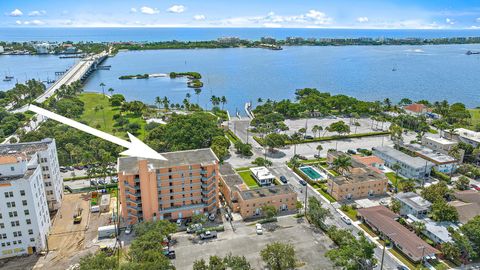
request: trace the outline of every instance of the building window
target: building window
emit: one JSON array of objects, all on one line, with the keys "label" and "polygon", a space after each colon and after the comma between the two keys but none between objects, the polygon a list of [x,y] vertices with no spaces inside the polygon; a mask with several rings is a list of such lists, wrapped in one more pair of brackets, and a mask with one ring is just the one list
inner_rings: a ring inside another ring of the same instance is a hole
[{"label": "building window", "polygon": [[5,225],[4,227],[4,223],[0,223],[0,229],[4,229]]},{"label": "building window", "polygon": [[22,205],[25,206],[27,205],[27,201],[26,200],[22,200]]},{"label": "building window", "polygon": [[6,199],[7,198],[13,197],[13,192],[5,192],[4,194]]},{"label": "building window", "polygon": [[29,235],[32,235],[33,234],[33,230],[31,229],[28,230]]},{"label": "building window", "polygon": [[34,238],[30,238],[30,242],[35,242],[35,239]]},{"label": "building window", "polygon": [[31,220],[30,219],[26,219],[26,222],[29,226],[31,224]]},{"label": "building window", "polygon": [[21,196],[25,196],[25,190],[20,190],[20,194]]},{"label": "building window", "polygon": [[24,213],[25,215],[29,215],[29,210],[27,209],[23,211],[25,212]]},{"label": "building window", "polygon": [[14,171],[16,169],[13,167],[14,166],[10,167],[11,171]]}]

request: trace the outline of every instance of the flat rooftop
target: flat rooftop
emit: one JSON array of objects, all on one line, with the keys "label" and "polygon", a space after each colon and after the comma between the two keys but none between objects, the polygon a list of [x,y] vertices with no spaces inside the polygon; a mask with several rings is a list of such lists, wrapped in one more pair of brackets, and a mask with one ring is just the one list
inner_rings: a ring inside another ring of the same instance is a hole
[{"label": "flat rooftop", "polygon": [[476,132],[468,129],[462,128],[459,128],[455,129],[455,131],[458,135],[464,138],[480,143],[480,132]]},{"label": "flat rooftop", "polygon": [[449,140],[444,138],[438,137],[426,136],[425,139],[430,140],[443,145],[453,145],[457,144],[457,142]]},{"label": "flat rooftop", "polygon": [[248,169],[251,171],[251,172],[257,179],[262,180],[266,180],[275,178],[275,177],[267,168],[262,166],[263,167],[256,167]]},{"label": "flat rooftop", "polygon": [[422,145],[416,144],[409,144],[405,145],[408,149],[416,153],[423,158],[433,162],[437,164],[445,164],[457,162],[457,161],[454,157],[444,154],[435,151],[429,148]]},{"label": "flat rooftop", "polygon": [[148,159],[136,157],[124,157],[118,158],[118,172],[124,172],[128,174],[136,174],[138,171],[138,160],[148,160],[148,164],[150,169],[170,168],[171,167],[189,165],[197,164],[201,164],[202,166],[215,164],[218,162],[218,158],[216,156],[210,148],[203,149],[199,149],[182,151],[162,153],[160,154],[168,160]]},{"label": "flat rooftop", "polygon": [[23,174],[7,176],[0,176],[0,183],[3,183],[17,180],[22,179],[29,179],[33,174],[37,168],[37,167],[33,168],[30,168],[26,170]]},{"label": "flat rooftop", "polygon": [[10,155],[18,153],[24,153],[28,155],[34,154],[34,153],[48,149],[49,144],[50,144],[55,140],[48,138],[46,138],[41,141],[33,142],[29,142],[10,144],[4,144],[0,145],[0,155]]},{"label": "flat rooftop", "polygon": [[224,181],[230,188],[232,191],[233,189],[242,187],[242,185],[244,185],[243,179],[239,176],[230,164],[226,162],[222,163],[224,164],[220,164],[219,169],[220,176]]},{"label": "flat rooftop", "polygon": [[429,208],[432,204],[428,201],[424,199],[419,195],[413,192],[407,192],[403,193],[403,192],[395,195],[394,198],[401,201],[414,209],[422,211],[424,210],[428,210]]},{"label": "flat rooftop", "polygon": [[240,192],[240,196],[245,200],[247,200],[264,197],[268,197],[277,195],[290,194],[294,193],[296,194],[292,187],[288,184],[284,185],[280,185],[265,187],[242,191]]},{"label": "flat rooftop", "polygon": [[[363,182],[384,180],[387,181],[386,175],[371,167],[370,163],[381,162],[383,165],[383,161],[379,158],[375,157],[375,158],[371,157],[364,159],[364,161],[362,157],[357,157],[353,156],[351,160],[351,167],[347,177],[341,175],[333,178],[332,180],[339,185],[350,183],[358,183]],[[328,154],[335,158],[346,154],[342,152],[336,151],[338,152],[331,152]]]},{"label": "flat rooftop", "polygon": [[381,147],[374,147],[373,150],[376,151],[380,152],[392,158],[409,166],[410,167],[417,169],[425,168],[425,165],[428,164],[431,166],[433,166],[432,162],[426,160],[420,157],[413,157],[406,154],[400,151],[388,146],[383,146]]}]

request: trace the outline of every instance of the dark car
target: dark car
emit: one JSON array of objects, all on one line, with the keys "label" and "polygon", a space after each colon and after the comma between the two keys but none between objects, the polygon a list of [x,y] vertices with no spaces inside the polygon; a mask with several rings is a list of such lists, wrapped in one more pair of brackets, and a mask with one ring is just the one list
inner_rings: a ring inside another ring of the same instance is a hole
[{"label": "dark car", "polygon": [[357,153],[355,150],[350,149],[346,151],[348,152],[347,153],[354,155]]},{"label": "dark car", "polygon": [[306,135],[305,134],[304,139],[309,140],[315,139],[314,138],[314,137],[310,135]]},{"label": "dark car", "polygon": [[306,186],[307,184],[308,183],[303,180],[299,180],[299,182],[302,186]]},{"label": "dark car", "polygon": [[280,181],[283,183],[287,183],[288,182],[286,177],[282,175],[281,177],[280,175]]},{"label": "dark car", "polygon": [[397,269],[400,270],[409,270],[409,268],[406,268],[408,267],[401,265],[403,266],[397,266]]},{"label": "dark car", "polygon": [[168,259],[175,259],[176,257],[175,251],[174,250],[170,250],[166,256]]},{"label": "dark car", "polygon": [[94,186],[98,185],[97,181],[93,180],[90,180],[90,185]]},{"label": "dark car", "polygon": [[302,160],[308,160],[308,158],[302,155],[297,155],[298,158]]}]

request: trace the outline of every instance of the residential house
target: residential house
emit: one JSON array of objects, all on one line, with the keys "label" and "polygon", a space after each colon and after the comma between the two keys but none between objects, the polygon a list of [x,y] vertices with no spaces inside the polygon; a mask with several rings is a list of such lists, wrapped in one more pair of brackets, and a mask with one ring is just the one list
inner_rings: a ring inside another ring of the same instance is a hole
[{"label": "residential house", "polygon": [[[449,155],[451,150],[457,145],[459,145],[457,141],[450,140],[445,138],[429,136],[423,136],[422,139],[422,145],[423,145],[435,151],[439,152],[443,154]],[[461,163],[463,160],[464,150],[460,148],[460,155],[459,162]]]},{"label": "residential house", "polygon": [[426,115],[428,113],[432,111],[432,110],[427,107],[426,105],[417,103],[415,103],[403,107],[403,108],[407,114],[413,115],[416,116]]},{"label": "residential house", "polygon": [[381,235],[384,239],[388,239],[392,244],[412,261],[415,262],[419,262],[425,259],[435,258],[440,251],[434,248],[424,241],[414,233],[396,221],[400,216],[396,214],[384,206],[381,205],[368,208],[359,209],[358,212],[360,219],[372,228],[374,232]]},{"label": "residential house", "polygon": [[406,222],[411,225],[415,222],[421,222],[425,224],[425,230],[422,231],[422,235],[423,234],[430,239],[436,244],[441,244],[449,242],[453,242],[450,234],[447,228],[451,227],[454,229],[459,229],[454,223],[450,222],[440,222],[434,221],[428,218],[420,219],[412,215],[408,215]]},{"label": "residential house", "polygon": [[457,128],[453,134],[450,134],[453,139],[459,141],[472,145],[474,148],[480,145],[480,132],[476,132],[468,129],[462,128]]},{"label": "residential house", "polygon": [[430,210],[432,204],[428,201],[423,198],[419,195],[413,192],[403,192],[395,195],[394,198],[396,200],[400,203],[401,207],[400,210],[400,214],[403,216],[411,215],[418,218],[422,218],[426,217]]},{"label": "residential house", "polygon": [[275,179],[275,177],[266,167],[262,166],[263,167],[257,167],[251,168],[249,169],[253,177],[256,181],[259,186],[268,186],[274,183]]},{"label": "residential house", "polygon": [[460,162],[459,160],[447,154],[442,153],[431,149],[422,145],[413,143],[409,144],[403,144],[402,147],[406,148],[417,156],[429,161],[433,163],[435,170],[443,173],[450,174],[454,172],[458,166]]},{"label": "residential house", "polygon": [[454,207],[457,211],[459,215],[459,220],[463,225],[469,221],[480,214],[480,193],[475,190],[466,190],[464,191],[456,191],[454,194],[455,200],[448,202],[448,204]]}]

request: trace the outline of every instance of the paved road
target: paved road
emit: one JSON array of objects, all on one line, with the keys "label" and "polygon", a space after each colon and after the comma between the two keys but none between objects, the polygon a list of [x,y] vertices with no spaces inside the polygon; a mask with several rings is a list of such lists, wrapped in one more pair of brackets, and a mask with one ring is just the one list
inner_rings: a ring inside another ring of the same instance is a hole
[{"label": "paved road", "polygon": [[[355,234],[361,230],[352,225],[348,225],[341,220],[341,214],[329,203],[324,198],[314,191],[312,187],[308,185],[308,189],[307,193],[308,197],[314,197],[323,203],[323,206],[330,210],[333,215],[334,216],[326,221],[327,225],[334,225],[340,228],[352,230],[351,231]],[[298,194],[298,198],[303,201],[305,197],[306,188],[299,184],[300,177],[299,177],[285,165],[275,165],[268,168],[274,175],[278,177],[282,175],[286,176],[289,182],[293,187]],[[399,264],[391,256],[388,252],[385,254],[384,265],[384,269],[396,269]],[[375,255],[379,262],[380,263],[382,253],[382,249],[377,247],[375,250]],[[378,265],[376,269],[380,268]]]}]

